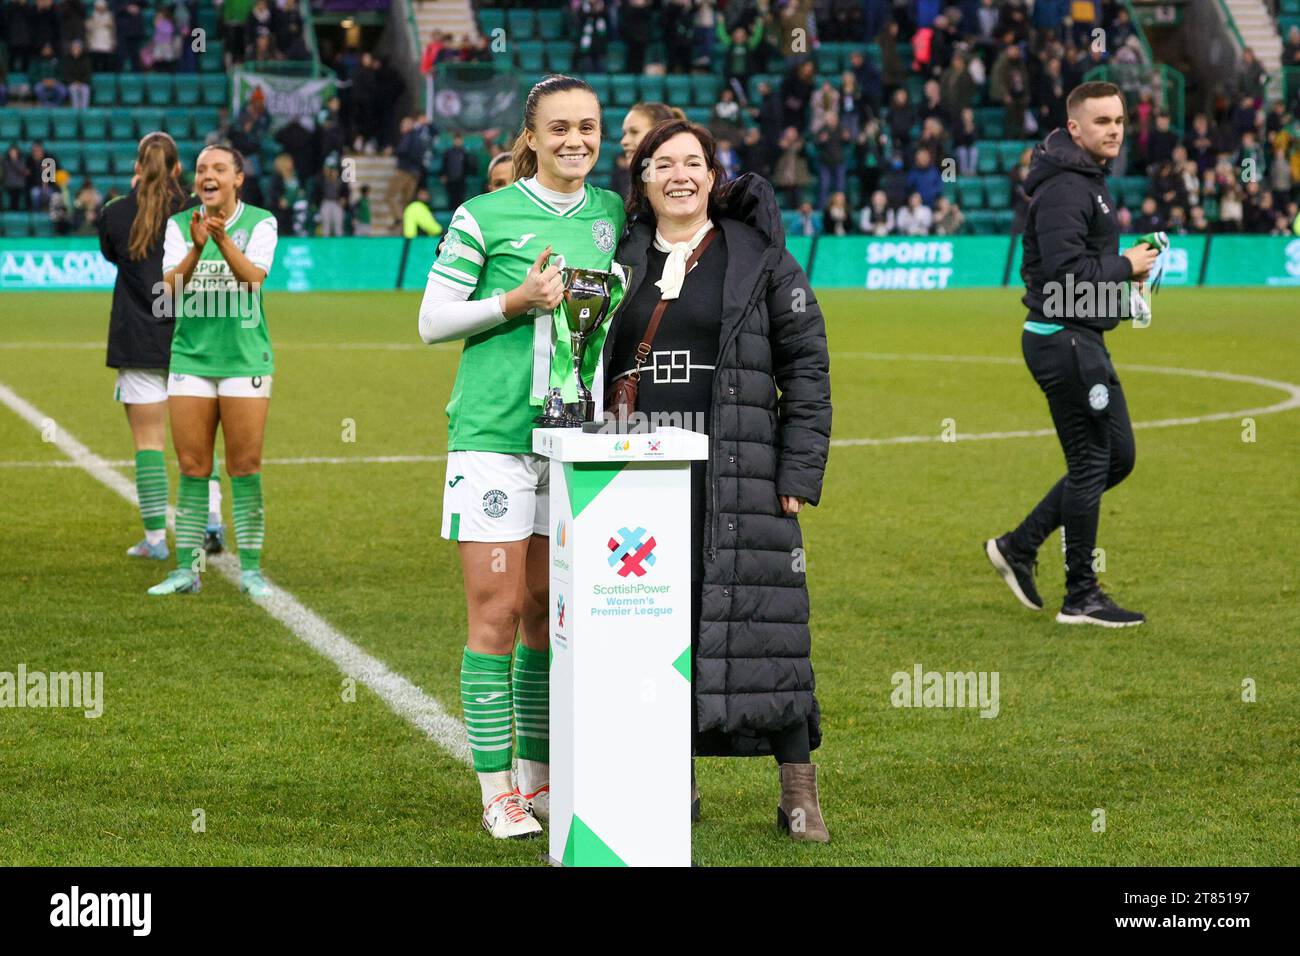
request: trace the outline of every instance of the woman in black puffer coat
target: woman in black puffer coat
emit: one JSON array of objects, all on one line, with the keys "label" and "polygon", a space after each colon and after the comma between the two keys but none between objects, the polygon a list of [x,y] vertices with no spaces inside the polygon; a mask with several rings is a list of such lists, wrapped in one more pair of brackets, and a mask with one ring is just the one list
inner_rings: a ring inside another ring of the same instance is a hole
[{"label": "woman in black puffer coat", "polygon": [[[636,352],[661,293],[670,301],[640,374],[637,412],[691,414],[710,438],[710,460],[693,464],[693,627],[696,753],[700,755],[774,755],[780,766],[782,794],[777,821],[797,839],[829,840],[818,804],[815,769],[808,754],[820,744],[819,712],[810,657],[809,605],[798,513],[802,505],[819,503],[831,425],[828,352],[823,318],[804,271],[787,250],[772,184],[752,172],[724,185],[708,130],[683,120],[667,120],[647,132],[629,168],[654,174],[634,176],[627,204],[629,222],[615,258],[632,270],[632,283],[604,341],[605,395],[636,366]],[[695,268],[683,276],[685,260],[713,232]]]}]

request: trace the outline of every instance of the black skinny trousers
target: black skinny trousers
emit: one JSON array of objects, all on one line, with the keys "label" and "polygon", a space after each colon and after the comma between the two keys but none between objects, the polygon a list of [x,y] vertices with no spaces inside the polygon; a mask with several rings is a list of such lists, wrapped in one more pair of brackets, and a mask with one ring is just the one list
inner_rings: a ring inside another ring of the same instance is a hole
[{"label": "black skinny trousers", "polygon": [[[1047,336],[1025,330],[1022,335],[1022,349],[1026,364],[1045,395],[1067,464],[1067,473],[1048,492],[1012,534],[1011,549],[1019,556],[1030,558],[1056,528],[1064,526],[1067,595],[1075,598],[1096,584],[1092,555],[1096,545],[1102,493],[1120,483],[1133,469],[1135,462],[1134,436],[1123,389],[1100,336],[1067,328]],[[1108,399],[1101,409],[1094,407]]]}]

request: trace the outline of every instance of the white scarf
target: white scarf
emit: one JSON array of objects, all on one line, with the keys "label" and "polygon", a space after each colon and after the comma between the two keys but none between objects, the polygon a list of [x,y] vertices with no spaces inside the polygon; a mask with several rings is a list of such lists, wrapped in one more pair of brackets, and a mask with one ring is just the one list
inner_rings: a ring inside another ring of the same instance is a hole
[{"label": "white scarf", "polygon": [[710,218],[689,241],[669,243],[656,228],[654,243],[656,249],[668,253],[662,277],[655,283],[662,292],[662,298],[671,300],[678,298],[686,273],[686,261],[708,232],[714,225]]}]

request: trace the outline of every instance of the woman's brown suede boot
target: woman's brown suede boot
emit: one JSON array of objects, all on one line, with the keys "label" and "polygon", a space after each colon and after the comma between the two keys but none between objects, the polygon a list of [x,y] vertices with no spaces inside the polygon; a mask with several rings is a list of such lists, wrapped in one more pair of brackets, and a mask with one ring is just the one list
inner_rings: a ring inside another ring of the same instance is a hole
[{"label": "woman's brown suede boot", "polygon": [[777,813],[777,828],[789,835],[793,840],[826,843],[830,842],[830,835],[820,811],[815,764],[779,764],[781,787],[781,795]]}]

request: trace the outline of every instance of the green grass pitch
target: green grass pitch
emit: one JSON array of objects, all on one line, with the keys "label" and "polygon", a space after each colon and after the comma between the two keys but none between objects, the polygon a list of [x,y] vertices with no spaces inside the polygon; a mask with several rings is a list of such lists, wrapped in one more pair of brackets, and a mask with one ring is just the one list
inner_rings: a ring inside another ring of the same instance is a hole
[{"label": "green grass pitch", "polygon": [[[1137,429],[1137,470],[1104,501],[1099,543],[1107,551],[1102,583],[1151,622],[1135,630],[1065,629],[1051,621],[1063,584],[1058,538],[1044,546],[1040,583],[1049,611],[1021,610],[986,563],[980,542],[1011,527],[1064,468],[1055,437],[961,437],[1050,428],[1046,405],[1019,358],[1021,307],[1013,290],[934,293],[823,292],[831,346],[835,441],[915,437],[929,440],[834,445],[821,506],[804,514],[815,656],[826,743],[816,754],[832,845],[796,846],[775,834],[776,771],[771,759],[699,762],[704,818],[694,829],[694,856],[700,865],[911,864],[1300,864],[1298,596],[1300,409],[1254,415],[1254,442],[1237,412],[1283,403],[1289,393],[1259,382],[1178,373],[1199,369],[1292,383],[1300,381],[1300,325],[1293,290],[1162,291],[1152,327],[1108,336],[1137,423],[1192,418],[1192,423]],[[339,670],[212,573],[198,597],[151,601],[144,592],[165,570],[122,556],[139,537],[138,515],[28,424],[0,405],[0,670],[103,670],[106,712],[93,721],[66,710],[0,710],[0,861],[12,864],[537,864],[544,842],[503,845],[480,832],[474,775],[362,688],[346,703]],[[459,714],[456,674],[466,620],[455,547],[439,539],[442,463],[268,463],[266,572],[353,641]],[[267,305],[278,365],[265,451],[269,460],[441,454],[457,350],[420,348],[415,330],[418,294],[269,295]],[[130,437],[103,361],[108,295],[7,293],[0,298],[0,381],[106,460],[131,459]],[[926,670],[999,672],[1000,714],[988,720],[973,710],[893,708],[891,675],[920,663]],[[1245,680],[1255,683],[1256,702],[1242,701]],[[959,440],[937,441],[948,419]],[[1105,832],[1094,832],[1095,809],[1105,810]]]}]

